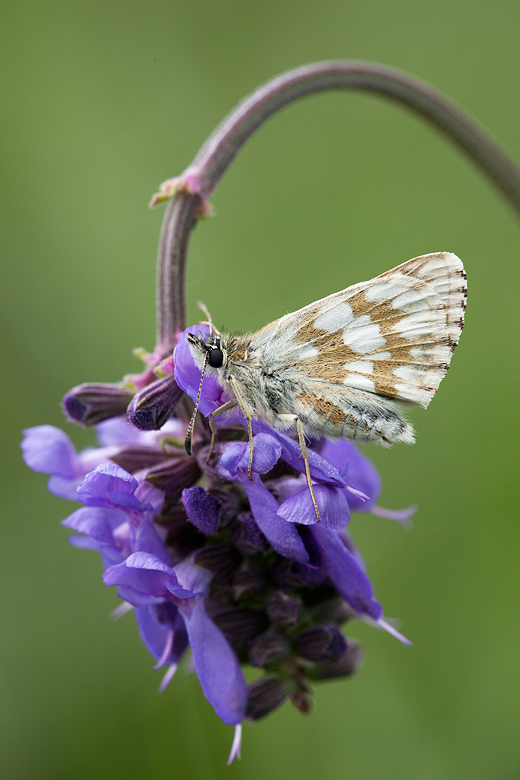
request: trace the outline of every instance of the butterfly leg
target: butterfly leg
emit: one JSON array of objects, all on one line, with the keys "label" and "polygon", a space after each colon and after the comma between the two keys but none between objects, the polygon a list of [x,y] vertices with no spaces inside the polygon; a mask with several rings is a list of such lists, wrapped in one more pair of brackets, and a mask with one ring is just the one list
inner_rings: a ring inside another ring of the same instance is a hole
[{"label": "butterfly leg", "polygon": [[215,410],[210,414],[208,419],[209,425],[211,432],[211,440],[210,447],[208,455],[206,459],[206,464],[210,461],[214,448],[216,439],[216,435],[217,431],[214,421],[213,422],[214,417],[237,406],[237,401],[233,399],[224,404]]},{"label": "butterfly leg", "polygon": [[306,445],[303,425],[297,415],[289,414],[280,414],[279,417],[289,422],[295,423],[297,431],[300,449],[304,462],[305,473],[312,501],[314,507],[318,522],[321,521],[320,513],[312,484],[309,463],[308,451]]},{"label": "butterfly leg", "polygon": [[246,420],[247,424],[248,436],[250,447],[248,469],[248,477],[250,481],[253,481],[252,473],[253,453],[253,441],[252,418],[251,412],[249,410],[245,401],[237,380],[232,376],[230,376],[229,380],[237,402]]}]

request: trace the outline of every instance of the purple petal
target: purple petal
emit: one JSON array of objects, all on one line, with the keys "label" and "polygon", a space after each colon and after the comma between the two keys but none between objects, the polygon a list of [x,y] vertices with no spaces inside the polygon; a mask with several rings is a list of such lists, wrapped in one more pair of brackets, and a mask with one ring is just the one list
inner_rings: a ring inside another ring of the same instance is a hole
[{"label": "purple petal", "polygon": [[[210,331],[208,326],[199,324],[191,327],[179,334],[179,339],[174,351],[174,371],[175,379],[180,388],[185,392],[196,402],[201,378],[201,372],[194,363],[189,346],[185,339],[187,333],[195,334],[199,333],[208,339]],[[207,417],[212,412],[229,400],[224,391],[219,385],[215,377],[206,372],[204,379],[199,406],[200,413]]]},{"label": "purple petal", "polygon": [[158,446],[161,440],[165,435],[183,439],[185,432],[185,424],[178,419],[170,418],[162,427],[160,431],[142,431],[136,428],[130,423],[126,417],[117,417],[102,422],[95,426],[98,441],[102,447],[119,446],[123,444],[134,444],[146,446]]},{"label": "purple petal", "polygon": [[122,505],[128,508],[139,510],[142,506],[138,499],[133,495],[138,485],[137,480],[122,468],[112,463],[99,465],[95,471],[88,473],[77,490],[78,499],[91,506],[105,506]]},{"label": "purple petal", "polygon": [[[305,467],[298,443],[285,434],[271,428],[261,421],[253,420],[253,428],[255,431],[269,433],[272,437],[276,438],[282,447],[281,458],[294,468],[304,473]],[[336,468],[312,449],[308,449],[310,474],[313,478],[322,482],[342,487],[346,487],[347,483]]]},{"label": "purple petal", "polygon": [[188,598],[194,594],[190,591],[182,588],[173,569],[155,556],[144,552],[138,552],[131,555],[121,564],[110,567],[103,575],[103,580],[106,585],[111,586],[115,585],[120,586],[118,593],[120,597],[136,606],[142,606],[154,603],[158,599],[169,600],[172,594],[179,598]]},{"label": "purple petal", "polygon": [[142,439],[141,432],[137,429],[128,421],[126,417],[115,417],[99,423],[96,427],[97,438],[101,446],[132,444],[142,443]]},{"label": "purple petal", "polygon": [[[252,470],[259,474],[264,474],[270,471],[276,464],[280,458],[282,453],[282,447],[279,441],[272,435],[265,433],[259,433],[253,437],[253,455]],[[240,457],[237,463],[237,468],[248,469],[250,450],[249,443],[243,449]]]},{"label": "purple petal", "polygon": [[136,608],[135,614],[142,640],[151,655],[157,660],[161,659],[170,633],[173,632],[173,641],[171,641],[169,656],[165,663],[170,664],[178,662],[188,645],[188,640],[184,622],[179,614],[177,606],[171,603],[165,603],[154,605]]},{"label": "purple petal", "polygon": [[175,573],[180,584],[185,588],[195,594],[199,594],[206,595],[213,576],[213,573],[206,569],[193,563],[194,554],[190,555],[174,567]]},{"label": "purple petal", "polygon": [[25,437],[21,444],[23,457],[26,465],[35,471],[59,476],[69,479],[75,478],[75,467],[76,453],[70,438],[61,430],[51,425],[43,425],[27,429],[23,432]]},{"label": "purple petal", "polygon": [[360,616],[366,615],[377,621],[382,615],[382,606],[374,599],[371,583],[353,554],[347,548],[342,541],[337,532],[323,527],[321,523],[311,527],[311,532],[322,548],[328,562],[330,578],[340,594]]},{"label": "purple petal", "polygon": [[318,544],[314,536],[306,528],[302,532],[302,537],[309,556],[309,560],[308,564],[293,564],[293,571],[305,582],[312,585],[320,584],[327,579],[329,572],[329,565],[322,547]]},{"label": "purple petal", "polygon": [[[328,528],[339,530],[346,526],[350,519],[350,512],[345,490],[327,485],[315,484],[313,488],[320,513],[321,520],[324,526]],[[284,501],[279,508],[277,514],[287,521],[293,523],[298,523],[306,525],[313,525],[318,521],[308,485],[303,490]]]},{"label": "purple petal", "polygon": [[238,659],[221,631],[205,612],[202,594],[179,606],[184,619],[193,656],[194,665],[205,696],[215,709],[218,716],[227,724],[238,724],[244,719],[247,696],[247,688]]},{"label": "purple petal", "polygon": [[139,510],[141,507],[141,503],[135,496],[128,492],[116,490],[114,491],[106,491],[106,498],[112,503],[125,508]]},{"label": "purple petal", "polygon": [[[279,441],[273,436],[267,433],[259,433],[253,437],[253,456],[252,471],[259,474],[265,474],[271,470],[281,457],[282,451],[282,447]],[[237,468],[248,469],[250,449],[248,443],[238,443],[226,449],[219,462],[219,467],[225,470],[231,479],[237,479]]]},{"label": "purple petal", "polygon": [[169,567],[171,563],[171,558],[163,542],[159,536],[155,525],[150,517],[144,517],[137,527],[134,532],[133,547],[134,551],[148,553],[161,561]]},{"label": "purple petal", "polygon": [[55,496],[69,500],[78,501],[77,490],[80,479],[73,479],[67,478],[57,475],[52,475],[49,479],[47,485],[48,490]]},{"label": "purple petal", "polygon": [[207,570],[193,564],[192,557],[186,559],[174,568],[181,585],[199,593],[195,598],[178,602],[179,609],[185,623],[193,656],[194,665],[206,698],[214,707],[218,715],[225,723],[236,724],[240,723],[244,716],[247,697],[247,687],[236,655],[220,630],[205,612],[204,599],[213,575]]},{"label": "purple petal", "polygon": [[[161,512],[164,502],[165,496],[164,492],[145,480],[146,481],[140,481],[138,487],[135,492],[135,496],[143,506],[144,505],[148,504],[153,511],[154,515],[159,514]],[[137,478],[141,475],[137,474]]]},{"label": "purple petal", "polygon": [[240,469],[238,473],[249,500],[255,521],[275,550],[282,556],[293,559],[301,563],[308,563],[308,554],[295,526],[287,522],[276,514],[280,506],[276,499],[262,483],[259,477],[254,475],[254,482],[249,481],[245,470]]},{"label": "purple petal", "polygon": [[217,532],[220,514],[220,505],[203,487],[195,486],[195,487],[184,489],[182,493],[182,502],[186,511],[187,516],[191,523],[203,533],[209,536]]},{"label": "purple petal", "polygon": [[88,536],[102,544],[115,546],[113,530],[124,521],[126,516],[122,510],[101,508],[97,507],[82,507],[62,521],[62,525],[66,527]]},{"label": "purple petal", "polygon": [[218,464],[217,469],[219,475],[227,480],[233,481],[238,478],[237,469],[239,460],[240,461],[247,446],[247,443],[243,442],[237,442],[235,443],[224,443],[222,446],[223,450],[223,454]]},{"label": "purple petal", "polygon": [[[86,537],[73,535],[68,538],[69,543],[73,546],[79,549],[85,549],[92,550],[97,552],[101,552],[101,549],[107,549],[102,545],[91,537]],[[120,555],[118,560],[111,561],[111,565],[114,563],[119,563],[121,559]]]},{"label": "purple petal", "polygon": [[340,473],[347,481],[350,486],[368,496],[369,501],[363,501],[353,493],[349,497],[349,504],[352,511],[367,512],[378,498],[381,488],[381,479],[374,465],[362,455],[354,444],[344,440],[336,442],[326,442],[320,450],[320,455],[337,468]]},{"label": "purple petal", "polygon": [[281,503],[294,495],[295,495],[307,487],[307,482],[304,474],[299,474],[299,477],[288,477],[276,481],[276,494]]}]

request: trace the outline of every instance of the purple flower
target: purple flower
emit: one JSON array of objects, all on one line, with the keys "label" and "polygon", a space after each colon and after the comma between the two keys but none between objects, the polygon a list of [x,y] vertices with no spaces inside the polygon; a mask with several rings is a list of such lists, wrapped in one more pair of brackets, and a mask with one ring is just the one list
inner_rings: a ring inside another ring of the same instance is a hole
[{"label": "purple flower", "polygon": [[[297,441],[255,418],[251,481],[248,476],[249,444],[244,438],[245,421],[239,409],[216,419],[218,430],[214,457],[208,461],[210,438],[208,427],[200,417],[194,431],[194,456],[187,456],[182,444],[188,423],[170,416],[160,430],[139,430],[122,417],[105,419],[95,427],[100,445],[77,453],[67,435],[51,425],[27,429],[22,447],[26,463],[34,470],[50,474],[48,486],[52,493],[82,504],[62,524],[76,532],[69,541],[75,546],[98,551],[104,567],[103,582],[116,587],[122,603],[115,613],[133,609],[142,640],[155,660],[155,668],[167,668],[159,690],[165,690],[189,647],[204,694],[222,720],[236,728],[230,760],[239,753],[242,721],[262,718],[288,699],[302,712],[310,711],[313,681],[354,674],[362,659],[359,647],[341,633],[342,624],[355,618],[370,622],[407,641],[386,622],[361,559],[345,530],[354,512],[372,512],[403,521],[410,513],[391,513],[376,506],[381,481],[373,465],[350,442],[311,441],[308,446],[310,476],[322,519],[318,524]],[[196,401],[201,379],[183,332],[174,353],[175,381],[168,372],[170,384],[154,379],[151,371],[140,385],[139,397],[129,407],[134,416],[159,400],[153,426],[178,398],[177,386]],[[229,399],[209,373],[202,385],[200,411],[206,416]],[[247,686],[241,668],[248,664],[264,670],[266,676]],[[208,335],[208,325],[199,325],[188,330]]]}]

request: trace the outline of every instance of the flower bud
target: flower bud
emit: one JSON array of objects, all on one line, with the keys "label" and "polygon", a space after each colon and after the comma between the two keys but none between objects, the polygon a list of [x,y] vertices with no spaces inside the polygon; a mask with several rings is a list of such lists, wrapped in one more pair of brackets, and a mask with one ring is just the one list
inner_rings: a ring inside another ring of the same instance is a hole
[{"label": "flower bud", "polygon": [[236,568],[240,561],[240,556],[232,545],[225,542],[217,542],[219,543],[209,544],[198,551],[194,559],[195,564],[211,571],[215,574],[226,575],[230,575]]},{"label": "flower bud", "polygon": [[77,423],[86,427],[95,425],[107,419],[123,415],[132,399],[132,393],[115,384],[93,383],[85,383],[71,389],[64,397],[62,401],[63,410],[70,421]]},{"label": "flower bud", "polygon": [[146,480],[165,493],[165,509],[167,509],[178,501],[184,489],[193,486],[202,475],[195,459],[184,456],[165,460],[161,463],[149,469],[146,476]]},{"label": "flower bud", "polygon": [[308,660],[318,663],[330,660],[337,661],[344,655],[347,650],[347,643],[342,633],[335,626],[329,625],[324,625],[320,626],[314,626],[300,633],[294,641],[295,649],[299,655]]},{"label": "flower bud", "polygon": [[183,507],[181,503],[177,503],[166,512],[155,518],[155,522],[166,530],[166,543],[174,564],[175,565],[183,560],[193,552],[201,548],[205,541],[205,536],[199,531],[188,521]]},{"label": "flower bud", "polygon": [[[115,454],[111,455],[111,460],[122,468],[132,474],[136,472],[156,466],[164,461],[166,457],[164,452],[158,448],[148,446],[130,445],[123,445]],[[179,448],[178,454],[183,455],[184,451]]]},{"label": "flower bud", "polygon": [[284,588],[288,589],[297,588],[301,588],[303,581],[295,569],[294,561],[278,555],[273,558],[271,565],[271,575],[274,582],[279,588]]},{"label": "flower bud", "polygon": [[256,637],[249,647],[249,663],[253,666],[263,668],[269,666],[274,666],[281,665],[287,662],[291,656],[291,650],[288,641],[282,635],[265,634]]},{"label": "flower bud", "polygon": [[220,516],[220,505],[216,499],[203,488],[199,486],[184,489],[182,493],[182,501],[188,518],[191,523],[206,535],[210,536],[216,533],[218,528]]},{"label": "flower bud", "polygon": [[266,609],[269,616],[273,623],[280,625],[296,625],[301,614],[302,606],[300,599],[292,596],[284,591],[279,590],[270,595],[266,602]]},{"label": "flower bud", "polygon": [[262,593],[266,586],[266,579],[261,569],[255,567],[251,567],[246,569],[241,569],[234,575],[232,583],[232,590],[234,598],[237,601],[244,597],[256,596]]},{"label": "flower bud", "polygon": [[336,597],[325,601],[313,607],[312,613],[314,618],[317,623],[332,623],[341,624],[355,617],[356,613],[352,609],[342,598]]},{"label": "flower bud", "polygon": [[212,615],[213,620],[224,634],[235,650],[239,650],[247,643],[252,640],[267,629],[268,625],[268,620],[264,612],[251,609],[228,607],[230,608],[220,609],[217,613]]},{"label": "flower bud", "polygon": [[286,683],[280,678],[276,677],[265,677],[252,683],[248,687],[248,699],[246,709],[246,719],[254,722],[268,715],[280,706],[287,697]]},{"label": "flower bud", "polygon": [[350,676],[358,671],[362,663],[363,657],[363,650],[358,644],[349,642],[346,651],[341,658],[335,661],[325,661],[308,670],[307,674],[313,681],[320,681],[342,677]]},{"label": "flower bud", "polygon": [[313,706],[312,693],[310,689],[302,687],[297,687],[296,689],[290,692],[289,697],[294,707],[303,714],[309,714],[312,710]]},{"label": "flower bud", "polygon": [[127,411],[130,422],[140,430],[157,430],[162,427],[183,396],[183,392],[176,383],[173,373],[157,380],[146,386],[133,397]]}]

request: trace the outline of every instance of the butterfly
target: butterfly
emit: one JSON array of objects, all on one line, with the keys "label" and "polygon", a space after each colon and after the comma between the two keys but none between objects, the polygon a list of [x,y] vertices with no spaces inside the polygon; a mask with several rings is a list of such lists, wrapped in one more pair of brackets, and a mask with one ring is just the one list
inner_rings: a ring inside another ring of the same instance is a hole
[{"label": "butterfly", "polygon": [[453,253],[441,252],[414,258],[368,281],[353,285],[272,322],[254,334],[234,335],[218,332],[210,322],[210,336],[206,340],[199,334],[186,334],[191,354],[202,375],[195,412],[187,432],[185,445],[189,455],[195,418],[205,373],[212,373],[232,398],[209,415],[212,438],[209,459],[213,450],[216,434],[214,417],[238,406],[245,417],[250,445],[248,475],[252,479],[253,445],[252,419],[257,418],[278,430],[296,430],[308,484],[318,520],[320,516],[312,485],[305,436],[342,439],[390,447],[394,442],[414,443],[413,426],[406,420],[405,413],[409,406],[427,407],[446,373],[463,327],[467,295],[466,275],[461,260]]}]

